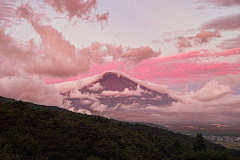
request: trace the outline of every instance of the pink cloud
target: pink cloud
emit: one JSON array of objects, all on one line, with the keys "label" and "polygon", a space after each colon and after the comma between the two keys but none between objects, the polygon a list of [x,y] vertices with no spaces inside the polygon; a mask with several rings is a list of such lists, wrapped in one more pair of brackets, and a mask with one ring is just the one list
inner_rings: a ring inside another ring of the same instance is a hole
[{"label": "pink cloud", "polygon": [[240,49],[231,49],[233,50],[228,50],[221,52],[198,51],[194,51],[167,57],[157,58],[142,62],[138,66],[134,68],[133,72],[138,74],[140,77],[144,77],[144,75],[149,77],[155,77],[155,79],[170,78],[194,78],[198,79],[217,76],[229,74],[240,74],[240,66],[239,62],[234,63],[220,62],[208,61],[217,57],[226,57],[240,54]]},{"label": "pink cloud", "polygon": [[219,48],[227,49],[238,48],[240,47],[240,36],[236,37],[238,38],[229,39],[225,40],[218,45]]},{"label": "pink cloud", "polygon": [[67,16],[71,19],[74,17],[76,17],[80,19],[91,21],[97,21],[101,23],[106,22],[108,23],[109,13],[110,12],[94,14],[92,13],[97,10],[98,2],[97,0],[56,0],[44,0],[46,4],[49,4],[56,12],[61,13],[67,13]]},{"label": "pink cloud", "polygon": [[17,13],[22,17],[28,20],[32,25],[35,31],[40,35],[43,48],[42,49],[42,54],[33,53],[31,61],[28,61],[26,65],[24,66],[24,70],[29,73],[34,74],[64,77],[76,75],[81,72],[87,71],[90,65],[89,59],[86,61],[84,57],[83,57],[78,53],[73,45],[71,45],[69,41],[65,40],[59,32],[50,26],[44,26],[39,23],[39,16],[33,12],[32,8],[28,4],[18,7]]},{"label": "pink cloud", "polygon": [[5,26],[10,23],[7,22],[13,23],[11,22],[13,22],[11,18],[15,11],[14,10],[14,2],[16,1],[12,0],[8,0],[10,1],[0,1],[0,24],[4,26]]},{"label": "pink cloud", "polygon": [[27,74],[23,72],[22,67],[27,63],[32,60],[32,53],[33,53],[31,49],[26,49],[18,46],[16,41],[10,36],[5,34],[5,33],[2,29],[0,32],[0,46],[1,54],[0,61],[1,59],[0,66],[0,96],[31,102],[39,104],[50,105],[54,105],[61,106],[62,102],[62,98],[59,94],[55,87],[46,85],[42,79],[36,77],[34,78]]},{"label": "pink cloud", "polygon": [[188,92],[185,91],[183,95],[179,96],[175,95],[181,101],[175,102],[170,106],[166,108],[157,108],[159,107],[151,108],[157,111],[160,111],[172,113],[184,113],[182,114],[191,113],[202,113],[206,114],[206,116],[212,113],[216,114],[215,117],[219,114],[223,113],[240,113],[240,109],[239,106],[240,102],[239,95],[232,95],[233,91],[231,87],[228,83],[221,83],[217,80],[213,80],[209,81],[199,89],[195,91],[192,90]]},{"label": "pink cloud", "polygon": [[46,0],[45,2],[53,7],[53,9],[57,11],[58,12],[62,13],[67,12],[69,17],[71,18],[75,16],[79,17],[77,18],[82,18],[83,16],[88,15],[92,12],[91,11],[97,8],[97,0],[81,0],[77,1],[73,0]]},{"label": "pink cloud", "polygon": [[155,57],[161,54],[161,53],[160,49],[158,52],[155,52],[148,46],[145,47],[135,48],[128,49],[122,56],[122,58],[127,59],[134,62],[134,63],[138,63],[143,60],[146,59],[153,57]]},{"label": "pink cloud", "polygon": [[19,75],[19,70],[15,67],[17,66],[15,66],[9,62],[4,62],[0,63],[0,78],[6,77],[10,77],[14,76]]},{"label": "pink cloud", "polygon": [[[148,106],[139,108],[139,106],[124,108],[122,108],[127,110],[107,113],[104,113],[108,116],[113,117],[117,117],[125,120],[130,118],[127,117],[131,117],[131,120],[134,121],[145,120],[145,117],[148,117],[147,121],[151,121],[157,123],[159,120],[168,123],[172,123],[195,122],[199,122],[201,119],[201,122],[214,122],[218,121],[222,123],[235,123],[239,121],[239,117],[240,109],[239,105],[240,103],[240,99],[239,95],[233,95],[233,91],[228,82],[224,83],[214,79],[214,80],[209,81],[200,88],[196,90],[190,90],[186,89],[181,95],[177,92],[171,91],[169,94],[179,100],[166,107],[149,105]],[[136,112],[138,116],[134,116]],[[125,116],[122,114],[125,113]]]},{"label": "pink cloud", "polygon": [[50,86],[45,84],[45,82],[41,79],[37,78],[33,78],[26,76],[13,76],[9,77],[6,77],[0,78],[0,96],[21,100],[38,104],[40,104],[52,106],[61,106],[62,104],[62,97],[55,88],[54,86]]},{"label": "pink cloud", "polygon": [[200,46],[200,45],[209,43],[210,41],[216,38],[220,38],[221,36],[219,32],[217,31],[208,31],[202,30],[201,33],[196,34],[195,36],[187,37],[178,37],[175,42],[175,45],[177,49],[181,52],[185,50],[186,48],[190,48],[196,46]]},{"label": "pink cloud", "polygon": [[0,30],[0,46],[1,54],[0,52],[1,58],[2,59],[6,59],[6,58],[11,61],[28,61],[31,54],[31,50],[30,50],[25,47],[20,47],[20,45],[18,45],[18,42],[8,34],[6,34],[4,29]]},{"label": "pink cloud", "polygon": [[102,24],[102,28],[104,23],[102,22],[106,22],[108,25],[109,13],[108,11],[105,13],[100,14],[100,13],[96,15],[97,21],[98,21]]},{"label": "pink cloud", "polygon": [[122,45],[116,46],[117,45],[107,44],[101,44],[98,42],[93,42],[90,47],[87,47],[81,50],[80,49],[80,53],[84,54],[85,56],[90,58],[93,63],[102,64],[108,61],[108,59],[117,60],[115,61],[122,60],[126,60],[130,62],[132,62],[136,64],[142,61],[150,58],[159,56],[161,53],[160,49],[158,52],[154,51],[153,50],[153,49],[148,46],[141,47],[137,48],[126,47],[122,47]]},{"label": "pink cloud", "polygon": [[231,94],[232,92],[231,87],[227,85],[223,84],[219,84],[219,82],[215,80],[212,80],[205,84],[202,88],[195,92],[191,91],[190,93],[189,91],[189,97],[191,97],[193,99],[205,102],[211,101],[212,100],[221,98],[228,94]]},{"label": "pink cloud", "polygon": [[236,30],[240,29],[240,14],[235,14],[237,15],[231,15],[212,20],[203,24],[202,27],[204,29],[209,29],[226,30]]},{"label": "pink cloud", "polygon": [[35,74],[64,77],[76,75],[82,72],[87,71],[90,65],[90,62],[83,57],[76,51],[75,47],[62,37],[61,34],[50,26],[42,26],[37,24],[33,24],[35,31],[41,36],[43,48],[43,53],[44,51],[45,55],[41,55],[41,57],[39,57],[30,62],[25,66],[25,70],[30,73]]},{"label": "pink cloud", "polygon": [[20,17],[27,19],[31,24],[36,32],[40,35],[41,38],[42,54],[35,53],[35,57],[24,66],[24,70],[29,73],[34,74],[50,76],[57,77],[64,77],[75,76],[78,74],[88,70],[91,64],[95,63],[100,64],[106,63],[109,59],[118,60],[127,60],[134,63],[138,63],[143,60],[151,58],[160,55],[160,51],[158,52],[153,51],[149,46],[136,48],[117,46],[109,44],[101,44],[97,42],[92,43],[91,46],[85,48],[80,50],[75,48],[69,41],[65,40],[61,34],[51,26],[44,26],[40,24],[39,20],[39,16],[33,12],[32,8],[27,4],[19,7],[17,11]]},{"label": "pink cloud", "polygon": [[101,65],[95,64],[91,66],[87,74],[82,74],[74,78],[68,79],[46,79],[46,83],[53,83],[66,81],[71,80],[75,80],[79,78],[83,78],[88,77],[108,71],[113,70],[118,70],[124,72],[129,75],[135,78],[143,80],[147,79],[149,81],[157,83],[179,83],[186,82],[194,80],[194,81],[210,79],[216,76],[219,76],[231,74],[240,74],[240,63],[238,62],[231,63],[223,62],[214,62],[214,59],[218,57],[226,57],[235,56],[240,54],[240,48],[234,49],[219,52],[203,51],[194,51],[183,53],[177,55],[171,56],[154,58],[140,62],[137,66],[132,66],[131,63],[126,63],[125,61],[111,62],[107,62]]},{"label": "pink cloud", "polygon": [[236,87],[240,87],[240,74],[232,75],[234,74],[228,74],[230,75],[226,75],[218,78],[217,81],[221,84],[226,84],[233,88]]},{"label": "pink cloud", "polygon": [[89,72],[87,72],[83,74],[79,74],[79,75],[75,77],[65,78],[66,79],[60,78],[55,78],[47,77],[46,76],[45,81],[47,84],[58,83],[63,82],[76,80],[80,78],[84,78],[96,75],[102,73],[106,71],[113,70],[122,70],[118,68],[122,65],[124,64],[120,62],[116,62],[112,61],[113,62],[109,62],[101,65],[97,64],[92,64],[88,71]]},{"label": "pink cloud", "polygon": [[[154,77],[158,79],[167,78],[173,79],[174,78],[187,78],[185,79],[192,78],[200,79],[203,78],[207,78],[222,75],[231,74],[229,73],[235,74],[239,74],[240,72],[240,64],[238,63],[231,64],[227,63],[196,63],[192,62],[190,63],[182,62],[162,63],[157,60],[156,61],[148,62],[149,63],[144,63],[135,68],[134,67],[134,72],[138,73],[143,77],[146,75],[149,77]],[[146,65],[146,70],[143,71],[144,72],[139,73],[143,69],[143,65],[145,67]]]},{"label": "pink cloud", "polygon": [[233,6],[240,5],[240,0],[206,0],[208,1],[215,4],[219,6],[223,6],[228,7]]},{"label": "pink cloud", "polygon": [[[181,93],[168,90],[168,94],[175,99],[179,101],[174,102],[170,105],[166,106],[156,105],[148,105],[142,106],[135,102],[127,105],[119,103],[111,108],[106,105],[107,104],[102,104],[97,100],[101,94],[108,96],[120,96],[133,95],[140,96],[142,91],[138,89],[131,91],[126,90],[122,92],[110,91],[105,91],[100,94],[90,94],[86,95],[79,93],[77,94],[73,91],[71,92],[70,96],[73,96],[74,98],[87,97],[90,99],[94,100],[85,102],[90,105],[93,110],[100,112],[99,114],[112,118],[124,120],[139,121],[147,120],[145,121],[157,122],[160,120],[169,123],[182,123],[188,121],[194,121],[199,122],[199,120],[203,118],[208,122],[217,122],[219,117],[224,117],[224,119],[221,118],[220,122],[229,123],[233,123],[238,122],[239,118],[240,109],[239,105],[240,103],[240,99],[239,95],[234,95],[233,84],[239,81],[239,76],[233,75],[230,78],[228,75],[221,77],[228,79],[221,82],[216,79],[207,82],[203,86],[196,90],[190,90],[187,87],[184,92]],[[74,90],[79,91],[75,89],[79,87],[75,83],[73,89]],[[78,111],[73,106],[71,110]],[[145,85],[141,84],[145,86],[149,89],[149,85]],[[159,85],[155,84],[155,89]],[[156,120],[154,116],[158,117]]]}]

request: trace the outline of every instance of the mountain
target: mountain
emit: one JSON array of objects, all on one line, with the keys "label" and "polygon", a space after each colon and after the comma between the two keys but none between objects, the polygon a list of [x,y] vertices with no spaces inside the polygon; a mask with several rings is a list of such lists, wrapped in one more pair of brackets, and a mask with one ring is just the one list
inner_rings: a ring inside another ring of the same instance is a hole
[{"label": "mountain", "polygon": [[225,160],[229,159],[238,160],[240,155],[238,151],[227,149],[219,145],[203,140],[201,136],[195,138],[184,135],[174,133],[170,131],[145,125],[137,124],[132,124],[102,117],[76,113],[72,112],[52,106],[42,106],[30,103],[0,97],[0,160],[41,159],[47,159],[51,160],[58,159],[88,159],[92,160],[109,159],[134,159],[138,160],[143,159],[153,160],[163,159],[168,160],[179,159],[208,159]]},{"label": "mountain", "polygon": [[70,106],[67,106],[69,110],[77,112],[98,115],[106,115],[111,118],[121,118],[116,115],[119,114],[123,115],[127,110],[129,115],[133,109],[135,114],[138,109],[138,113],[142,108],[154,106],[163,107],[171,104],[172,102],[176,102],[177,100],[173,98],[168,94],[168,90],[165,86],[157,85],[153,83],[148,82],[135,79],[123,73],[116,71],[110,71],[91,77],[79,80],[55,84],[56,87],[61,94],[65,97],[64,102]]}]

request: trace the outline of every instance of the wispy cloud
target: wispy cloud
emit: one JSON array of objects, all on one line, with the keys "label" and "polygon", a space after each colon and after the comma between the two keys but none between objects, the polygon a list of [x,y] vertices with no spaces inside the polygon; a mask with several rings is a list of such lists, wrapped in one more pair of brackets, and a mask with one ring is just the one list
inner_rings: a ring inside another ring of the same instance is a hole
[{"label": "wispy cloud", "polygon": [[236,6],[240,6],[240,1],[238,0],[205,0],[212,3],[218,6],[223,6],[227,7]]},{"label": "wispy cloud", "polygon": [[240,14],[235,14],[237,15],[231,15],[214,19],[205,23],[202,25],[202,29],[210,29],[225,30],[225,31],[228,30],[239,30],[240,28]]},{"label": "wispy cloud", "polygon": [[182,37],[177,37],[174,41],[175,44],[174,44],[178,50],[180,52],[184,51],[186,48],[190,48],[196,46],[200,46],[204,44],[208,44],[211,41],[216,38],[220,38],[221,36],[221,34],[217,31],[210,31],[202,30],[202,31],[194,36],[186,37],[180,36]]}]

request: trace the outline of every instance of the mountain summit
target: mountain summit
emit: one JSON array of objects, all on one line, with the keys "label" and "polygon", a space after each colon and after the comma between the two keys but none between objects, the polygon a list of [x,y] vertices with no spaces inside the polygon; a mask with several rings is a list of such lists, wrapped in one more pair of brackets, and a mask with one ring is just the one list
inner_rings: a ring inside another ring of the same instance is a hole
[{"label": "mountain summit", "polygon": [[143,108],[153,106],[163,107],[170,104],[176,100],[170,97],[168,93],[168,89],[166,87],[152,83],[135,79],[129,76],[124,73],[116,71],[112,71],[108,72],[105,72],[101,74],[87,78],[79,80],[67,82],[59,83],[55,85],[61,94],[65,97],[64,102],[70,110],[77,112],[85,113],[90,114],[99,114],[107,112],[115,112],[119,111],[122,112],[125,110],[140,110]]}]

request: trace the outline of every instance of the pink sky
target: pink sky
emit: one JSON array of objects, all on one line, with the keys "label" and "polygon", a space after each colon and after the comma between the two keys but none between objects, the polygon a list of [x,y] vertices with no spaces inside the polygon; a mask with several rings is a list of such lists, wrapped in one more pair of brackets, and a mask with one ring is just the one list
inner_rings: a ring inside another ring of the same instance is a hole
[{"label": "pink sky", "polygon": [[[135,78],[161,84],[169,85],[172,90],[179,92],[189,86],[188,91],[193,90],[194,93],[208,83],[216,79],[219,83],[229,86],[236,96],[240,93],[239,83],[240,65],[240,0],[188,0],[174,1],[164,0],[160,1],[150,0],[144,0],[140,1],[132,0],[115,1],[103,0],[40,0],[36,1],[16,0],[1,0],[0,5],[0,96],[4,96],[48,105],[61,105],[61,97],[51,84],[61,82],[79,79],[95,75],[110,70],[119,70]],[[180,106],[175,105],[175,111]]]}]

